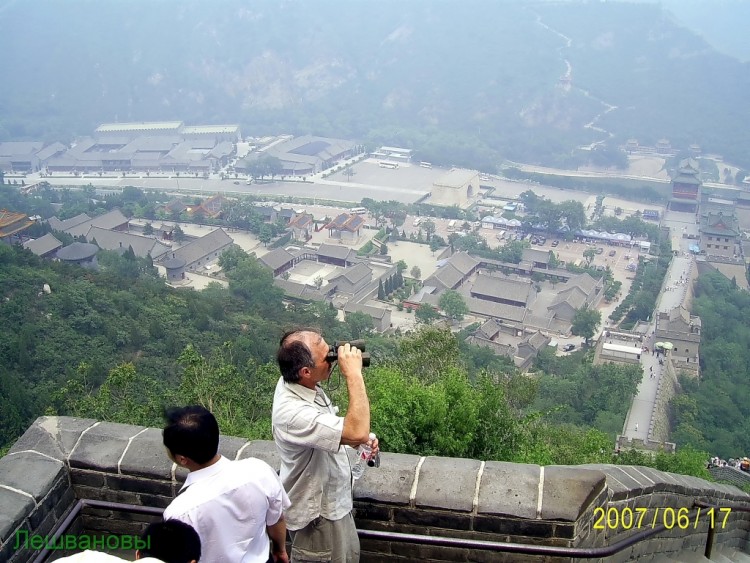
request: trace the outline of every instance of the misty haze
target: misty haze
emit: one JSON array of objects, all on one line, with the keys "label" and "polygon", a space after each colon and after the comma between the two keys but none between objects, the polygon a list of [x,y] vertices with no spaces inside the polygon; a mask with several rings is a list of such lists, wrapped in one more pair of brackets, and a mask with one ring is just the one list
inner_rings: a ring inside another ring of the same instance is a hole
[{"label": "misty haze", "polygon": [[[0,383],[0,561],[31,561],[31,552],[11,548],[18,531],[43,536],[80,508],[85,532],[141,531],[142,521],[117,511],[136,510],[157,519],[182,486],[183,472],[160,451],[164,407],[201,404],[215,413],[229,457],[258,456],[279,470],[270,414],[280,375],[276,357],[280,335],[291,326],[315,326],[328,343],[356,340],[371,358],[361,377],[384,463],[359,471],[353,492],[363,560],[471,560],[490,549],[456,540],[523,543],[529,557],[574,557],[533,549],[559,546],[595,549],[643,531],[634,548],[619,546],[617,560],[694,560],[715,541],[723,561],[747,558],[750,475],[750,43],[747,38],[750,3],[744,0],[580,1],[425,0],[109,1],[0,0]],[[336,369],[318,382],[326,406],[362,414],[347,373]],[[656,535],[624,523],[646,512]],[[730,511],[720,529],[704,515],[722,509]],[[411,539],[367,536],[376,530],[414,534]],[[453,547],[420,545],[442,536],[457,541]]]}]

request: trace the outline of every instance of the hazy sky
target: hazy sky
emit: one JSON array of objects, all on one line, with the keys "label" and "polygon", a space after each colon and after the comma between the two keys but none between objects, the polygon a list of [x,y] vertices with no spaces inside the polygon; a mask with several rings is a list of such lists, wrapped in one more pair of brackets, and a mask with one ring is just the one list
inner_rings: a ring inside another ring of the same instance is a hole
[{"label": "hazy sky", "polygon": [[678,22],[703,36],[708,42],[718,50],[746,62],[750,60],[750,42],[747,29],[750,18],[750,1],[746,0],[661,0],[661,3],[674,13]]}]

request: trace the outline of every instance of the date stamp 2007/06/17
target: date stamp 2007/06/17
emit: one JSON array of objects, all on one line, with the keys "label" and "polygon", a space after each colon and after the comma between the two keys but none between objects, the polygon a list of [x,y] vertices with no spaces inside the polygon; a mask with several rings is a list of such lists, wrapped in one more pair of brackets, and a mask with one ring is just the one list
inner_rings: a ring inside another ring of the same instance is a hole
[{"label": "date stamp 2007/06/17", "polygon": [[677,509],[670,507],[663,507],[649,508],[611,507],[607,508],[597,507],[594,511],[594,522],[593,529],[598,530],[622,530],[652,528],[662,525],[667,529],[677,528],[683,530],[690,528],[697,529],[702,522],[707,522],[710,528],[719,528],[724,529],[732,508],[714,508],[704,509],[698,508],[695,514],[691,515],[689,509],[685,507]]}]

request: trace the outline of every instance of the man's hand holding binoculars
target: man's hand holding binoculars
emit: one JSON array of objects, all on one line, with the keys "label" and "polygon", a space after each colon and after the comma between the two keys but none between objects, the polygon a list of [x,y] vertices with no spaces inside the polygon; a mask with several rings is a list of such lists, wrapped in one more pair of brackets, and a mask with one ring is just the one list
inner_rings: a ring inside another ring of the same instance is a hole
[{"label": "man's hand holding binoculars", "polygon": [[337,352],[337,359],[341,373],[347,379],[351,376],[362,376],[363,359],[361,350],[347,342],[339,346]]}]

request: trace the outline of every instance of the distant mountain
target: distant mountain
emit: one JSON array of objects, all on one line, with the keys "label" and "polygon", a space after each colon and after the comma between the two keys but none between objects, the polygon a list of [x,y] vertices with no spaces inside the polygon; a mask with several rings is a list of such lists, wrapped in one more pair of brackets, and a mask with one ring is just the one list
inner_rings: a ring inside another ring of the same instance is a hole
[{"label": "distant mountain", "polygon": [[42,0],[10,3],[0,6],[0,61],[5,87],[0,90],[0,139],[62,139],[91,132],[99,122],[180,119],[188,123],[240,123],[246,136],[273,133],[319,134],[414,147],[424,160],[490,169],[502,159],[551,164],[568,163],[576,147],[602,141],[617,146],[632,137],[647,145],[665,137],[681,148],[695,142],[750,168],[750,107],[744,100],[750,90],[749,66],[718,52],[659,6],[648,4],[413,0],[344,1],[147,1]]},{"label": "distant mountain", "polygon": [[721,52],[745,62],[750,62],[750,41],[748,41],[746,22],[750,22],[750,3],[746,0],[661,0],[662,5],[674,14],[677,22],[703,37],[708,43]]}]

